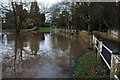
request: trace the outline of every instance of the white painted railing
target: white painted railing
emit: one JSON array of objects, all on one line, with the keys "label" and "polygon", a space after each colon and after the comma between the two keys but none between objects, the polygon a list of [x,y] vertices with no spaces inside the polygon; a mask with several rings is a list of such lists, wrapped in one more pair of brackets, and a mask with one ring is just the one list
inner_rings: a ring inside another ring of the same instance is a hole
[{"label": "white painted railing", "polygon": [[[110,78],[115,78],[113,79],[119,80],[118,75],[120,75],[120,54],[117,50],[113,50],[113,51],[109,49],[106,45],[104,45],[102,41],[97,39],[97,36],[96,38],[94,34],[93,36],[92,39],[93,37],[93,42],[94,46],[97,50],[98,54],[96,55],[100,55],[107,66],[110,70]],[[104,54],[106,53],[103,53],[102,55],[102,50],[103,52],[102,48],[105,48],[108,52],[109,50],[109,52],[111,55],[111,66],[109,65],[107,61],[103,55]],[[98,41],[98,45],[97,47],[97,43]]]}]

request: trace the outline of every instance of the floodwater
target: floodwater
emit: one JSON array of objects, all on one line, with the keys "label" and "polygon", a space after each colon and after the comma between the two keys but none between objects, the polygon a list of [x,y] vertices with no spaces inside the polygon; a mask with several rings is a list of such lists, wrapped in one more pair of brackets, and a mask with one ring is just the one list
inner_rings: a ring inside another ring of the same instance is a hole
[{"label": "floodwater", "polygon": [[34,32],[22,33],[18,36],[13,33],[8,32],[8,33],[3,34],[3,37],[0,43],[0,54],[2,54],[2,59],[3,57],[2,64],[2,77],[5,78],[71,78],[72,72],[73,74],[73,70],[75,63],[75,61],[78,56],[82,54],[82,50],[83,52],[86,48],[87,44],[85,44],[84,40],[83,40],[78,36],[72,36],[65,34],[58,34],[46,33]]}]

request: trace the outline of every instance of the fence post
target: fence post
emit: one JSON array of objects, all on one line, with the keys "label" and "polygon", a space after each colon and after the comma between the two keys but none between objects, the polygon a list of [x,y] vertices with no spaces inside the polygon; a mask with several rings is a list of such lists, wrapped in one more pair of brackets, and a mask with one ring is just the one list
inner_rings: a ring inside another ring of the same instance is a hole
[{"label": "fence post", "polygon": [[70,33],[70,29],[68,29],[69,34]]},{"label": "fence post", "polygon": [[97,43],[97,37],[96,39],[95,35],[93,35],[93,42],[94,50],[96,54],[96,59],[97,57],[97,47],[96,49]]},{"label": "fence post", "polygon": [[72,30],[72,34],[74,31],[75,30]]},{"label": "fence post", "polygon": [[111,55],[111,62],[110,75],[110,79],[114,79],[115,74],[116,76],[120,76],[120,54],[118,50],[113,50],[112,54]]},{"label": "fence post", "polygon": [[94,38],[94,45],[96,45],[97,41],[95,35]]},{"label": "fence post", "polygon": [[90,40],[88,41],[90,41],[90,45],[92,45],[92,35],[88,35],[90,36]]},{"label": "fence post", "polygon": [[99,40],[98,45],[98,50],[97,57],[99,60],[100,56],[101,52],[102,54],[102,40]]},{"label": "fence post", "polygon": [[95,41],[95,35],[93,35],[92,38],[93,38],[93,42],[92,42],[94,45]]},{"label": "fence post", "polygon": [[94,48],[96,46],[97,42],[97,40],[95,36],[94,37],[93,41],[94,43]]}]

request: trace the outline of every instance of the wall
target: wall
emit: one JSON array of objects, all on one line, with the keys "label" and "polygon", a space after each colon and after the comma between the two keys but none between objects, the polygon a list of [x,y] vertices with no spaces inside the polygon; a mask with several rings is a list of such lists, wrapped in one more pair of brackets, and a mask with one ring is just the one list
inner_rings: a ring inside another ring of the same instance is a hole
[{"label": "wall", "polygon": [[81,31],[79,32],[81,33],[79,33],[82,38],[83,39],[84,39],[86,43],[90,44],[90,36],[87,31],[83,30]]},{"label": "wall", "polygon": [[107,35],[109,39],[111,39],[115,40],[120,41],[120,31],[108,29],[110,30],[107,31]]},{"label": "wall", "polygon": [[120,42],[120,31],[108,29],[108,31],[106,32],[93,31],[92,33],[96,35],[98,35],[104,38],[106,38],[110,40],[114,40],[115,41]]}]

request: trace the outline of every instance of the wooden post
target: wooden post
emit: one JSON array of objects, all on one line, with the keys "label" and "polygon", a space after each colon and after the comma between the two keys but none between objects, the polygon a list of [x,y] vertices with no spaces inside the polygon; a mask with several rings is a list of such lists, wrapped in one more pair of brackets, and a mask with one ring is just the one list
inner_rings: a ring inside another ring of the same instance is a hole
[{"label": "wooden post", "polygon": [[75,29],[75,33],[76,35],[76,31]]},{"label": "wooden post", "polygon": [[93,35],[93,40],[94,50],[96,54],[96,59],[97,57],[97,52],[98,52],[96,47],[97,45],[97,37],[96,39],[95,35]]},{"label": "wooden post", "polygon": [[66,29],[67,34],[68,33],[68,29]]},{"label": "wooden post", "polygon": [[71,30],[70,28],[70,32],[71,34]]},{"label": "wooden post", "polygon": [[64,29],[64,32],[66,32],[66,29]]},{"label": "wooden post", "polygon": [[68,34],[70,31],[70,29],[68,29]]},{"label": "wooden post", "polygon": [[74,31],[75,30],[72,30],[72,34]]},{"label": "wooden post", "polygon": [[98,44],[98,48],[97,59],[100,59],[100,55],[102,52],[102,40],[99,40]]},{"label": "wooden post", "polygon": [[92,35],[90,35],[90,44],[91,46],[93,42],[92,41]]},{"label": "wooden post", "polygon": [[93,37],[93,41],[94,49],[96,49],[96,46],[95,48],[96,44],[96,38],[94,34]]},{"label": "wooden post", "polygon": [[94,45],[97,46],[96,43],[97,45],[97,38],[95,36],[94,41]]},{"label": "wooden post", "polygon": [[[120,76],[120,52],[117,50],[113,50],[112,54],[111,55],[111,62],[110,75],[110,79],[115,79],[115,76]],[[116,78],[116,80],[117,80],[117,79]]]},{"label": "wooden post", "polygon": [[95,35],[93,35],[93,44],[95,44]]},{"label": "wooden post", "polygon": [[65,32],[65,29],[63,29],[63,32]]}]

